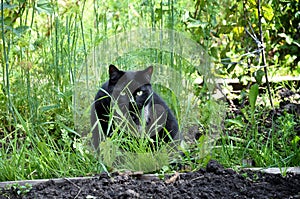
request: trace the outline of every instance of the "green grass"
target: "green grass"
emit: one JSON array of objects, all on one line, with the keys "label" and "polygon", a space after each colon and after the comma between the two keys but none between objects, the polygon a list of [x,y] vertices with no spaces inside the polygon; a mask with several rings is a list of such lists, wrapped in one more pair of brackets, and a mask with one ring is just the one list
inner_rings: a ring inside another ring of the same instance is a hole
[{"label": "green grass", "polygon": [[[225,123],[225,134],[220,139],[215,147],[215,151],[218,159],[225,165],[231,167],[239,166],[244,167],[250,166],[263,167],[277,167],[298,166],[299,164],[298,160],[300,152],[299,143],[299,137],[295,128],[297,123],[299,122],[299,117],[292,114],[285,113],[285,114],[278,116],[273,116],[271,122],[271,127],[266,127],[266,115],[271,113],[268,110],[261,108],[255,114],[255,124],[248,123],[241,117],[237,117],[234,119],[228,119]],[[251,120],[251,113],[246,110],[243,114],[248,114],[248,119]],[[251,107],[246,107],[245,109],[250,108]],[[247,162],[248,159],[251,163]]]},{"label": "green grass", "polygon": [[[89,138],[81,137],[82,133],[76,127],[77,121],[73,117],[74,112],[87,111],[89,104],[84,104],[85,110],[73,105],[73,93],[77,78],[87,59],[90,52],[98,52],[93,48],[106,38],[112,36],[117,33],[132,29],[135,24],[139,23],[146,27],[160,28],[168,21],[170,12],[162,13],[157,20],[154,15],[160,14],[150,10],[154,9],[152,5],[145,5],[140,14],[149,19],[145,21],[138,17],[129,20],[133,15],[132,11],[121,10],[120,19],[115,19],[121,7],[128,6],[128,2],[121,5],[110,2],[112,10],[103,9],[102,3],[85,1],[77,5],[70,4],[61,6],[57,2],[41,4],[11,2],[12,7],[5,7],[2,18],[11,17],[11,11],[21,10],[15,22],[3,21],[1,32],[3,42],[2,67],[1,74],[2,78],[1,91],[1,123],[0,132],[1,144],[0,155],[1,181],[12,180],[46,178],[86,175],[100,172],[106,170],[102,159],[89,146]],[[134,52],[130,52],[129,57],[121,57],[114,62],[120,63],[123,69],[133,63],[132,58],[149,57],[153,52],[142,52],[144,55],[139,55]],[[156,55],[150,59],[160,59],[159,63],[166,65],[174,58],[179,64],[181,57],[172,58],[168,52],[160,52],[156,50]],[[93,78],[99,83],[104,81],[108,76],[95,77],[91,75],[86,78]],[[177,116],[181,118],[180,108],[173,104]],[[155,9],[164,9],[165,5],[156,4]],[[175,95],[169,103],[178,101]],[[149,159],[149,155],[145,157],[138,155],[142,159]],[[103,70],[102,74],[107,74],[107,70]],[[81,87],[81,92],[85,91],[85,87]],[[166,90],[161,92],[174,92]],[[90,8],[94,8],[91,13]],[[93,95],[97,92],[93,90]],[[129,168],[134,168],[132,164]]]},{"label": "green grass", "polygon": [[[79,176],[90,175],[109,170],[113,168],[152,171],[168,167],[171,162],[178,162],[190,165],[192,170],[201,167],[211,158],[215,158],[227,166],[241,165],[244,159],[253,159],[260,166],[296,166],[299,158],[299,138],[294,129],[299,119],[287,114],[273,120],[271,128],[265,128],[263,135],[257,130],[262,121],[256,127],[240,118],[225,121],[225,129],[221,137],[217,136],[222,132],[222,116],[223,106],[211,100],[208,93],[212,88],[204,88],[200,91],[194,88],[193,81],[198,75],[193,64],[197,63],[199,57],[188,57],[199,49],[189,40],[184,41],[173,49],[152,48],[149,43],[146,49],[134,49],[128,48],[129,52],[124,52],[112,60],[124,69],[135,69],[137,65],[142,68],[149,63],[157,64],[153,87],[168,103],[179,120],[180,129],[184,132],[193,125],[198,125],[203,135],[194,144],[182,143],[179,148],[183,151],[185,157],[170,156],[167,146],[161,146],[155,153],[149,152],[149,142],[142,140],[135,142],[127,140],[134,152],[129,152],[119,151],[120,144],[118,136],[107,140],[101,145],[109,145],[99,154],[94,152],[89,145],[90,135],[82,134],[89,122],[87,117],[81,124],[77,116],[88,115],[91,96],[87,92],[95,94],[101,83],[107,79],[107,67],[98,66],[99,73],[81,72],[88,69],[87,63],[91,63],[90,53],[99,53],[98,44],[120,33],[139,27],[158,29],[163,28],[184,31],[184,27],[180,21],[188,6],[194,6],[182,1],[177,4],[173,1],[164,1],[160,2],[131,0],[126,2],[100,1],[81,1],[78,5],[68,1],[63,6],[57,2],[27,2],[11,1],[11,6],[4,4],[1,14],[1,32],[0,111],[0,181]],[[264,110],[256,110],[254,117],[258,122]],[[206,67],[202,67],[199,73],[208,74],[212,72]],[[90,80],[94,83],[88,86],[87,81],[78,82],[80,75],[84,75],[83,80]],[[166,76],[165,69],[171,70],[175,76]],[[165,45],[172,41],[172,34],[166,34],[168,39]],[[101,63],[101,54],[95,54],[94,58]],[[110,150],[115,148],[116,156],[111,156]],[[249,110],[245,110],[245,117],[250,117]],[[202,98],[198,98],[192,93],[201,94]],[[183,50],[182,46],[188,48],[180,53],[178,49]],[[237,130],[235,134],[230,133],[231,129]],[[122,163],[119,167],[115,166],[118,161]],[[124,43],[120,50],[126,50]],[[154,42],[154,47],[160,44]],[[182,85],[177,80],[182,79]],[[184,36],[190,35],[185,31]],[[215,150],[211,148],[216,144]],[[216,115],[218,120],[214,121]]]}]

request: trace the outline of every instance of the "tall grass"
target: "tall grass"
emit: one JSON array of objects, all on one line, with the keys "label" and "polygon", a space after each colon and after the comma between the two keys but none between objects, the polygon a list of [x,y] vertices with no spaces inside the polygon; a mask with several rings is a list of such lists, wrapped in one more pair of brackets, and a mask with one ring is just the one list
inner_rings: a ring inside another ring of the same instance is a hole
[{"label": "tall grass", "polygon": [[[214,149],[215,158],[219,159],[223,164],[229,167],[247,167],[251,166],[262,167],[278,167],[283,168],[289,166],[299,166],[299,161],[298,161],[300,152],[299,147],[299,138],[297,134],[296,124],[300,117],[292,114],[286,113],[280,116],[272,116],[271,127],[269,128],[265,126],[266,117],[271,117],[265,108],[261,108],[254,113],[255,120],[254,124],[246,122],[240,115],[234,119],[228,119],[225,122],[225,133],[222,135]],[[246,118],[250,121],[251,119],[251,112],[249,107],[245,107],[242,111]]]},{"label": "tall grass", "polygon": [[[46,3],[42,4],[31,2],[18,3],[12,1],[10,5],[2,2],[1,12],[2,18],[10,19],[12,11],[23,11],[18,13],[17,19],[11,23],[7,20],[1,20],[2,24],[1,32],[3,53],[2,57],[4,62],[2,71],[3,81],[3,95],[1,103],[1,125],[0,132],[1,144],[0,155],[1,181],[10,180],[45,178],[82,175],[102,171],[99,161],[86,150],[80,137],[74,130],[72,99],[74,81],[76,74],[76,68],[80,66],[87,52],[84,36],[85,32],[83,25],[85,20],[81,15],[80,5],[61,8],[57,3]],[[67,12],[62,17],[62,12]]]},{"label": "tall grass", "polygon": [[[90,52],[98,53],[97,45],[114,35],[134,29],[138,27],[149,28],[153,30],[166,29],[173,29],[184,32],[184,26],[180,23],[181,17],[193,4],[186,1],[141,1],[137,0],[119,1],[95,1],[89,0],[73,2],[69,1],[13,1],[1,1],[1,69],[0,74],[2,78],[0,100],[0,181],[74,176],[98,173],[106,169],[100,155],[94,153],[88,146],[88,139],[83,139],[80,131],[76,130],[77,117],[74,122],[74,113],[79,114],[86,112],[90,104],[84,104],[83,108],[77,107],[73,100],[74,87],[79,75],[84,68],[85,79],[91,79],[95,80],[95,85],[90,85],[84,80],[80,92],[98,86],[107,79],[107,71],[105,67],[98,66],[99,71],[93,75],[89,75],[88,61]],[[163,69],[167,65],[178,72],[179,76],[186,85],[192,85],[192,81],[197,75],[193,62],[173,52],[173,48],[163,51],[153,48],[147,49],[137,49],[113,60],[124,69],[135,69],[135,65],[153,62],[162,67],[157,67],[157,80],[154,87],[170,105],[179,120],[181,129],[203,121],[211,117],[209,108],[199,119],[198,104],[191,103],[194,99],[187,93],[192,93],[193,89],[180,91],[183,87],[175,88],[178,84],[177,78],[165,76]],[[257,141],[253,140],[247,146],[241,145],[247,152],[242,155],[235,156],[236,151],[226,140],[222,140],[221,150],[219,160],[232,166],[232,156],[242,159],[251,150],[247,150]],[[269,153],[276,161],[263,161],[263,165],[272,164],[276,165],[283,156],[277,155],[271,150],[275,143],[276,139],[260,146],[259,150],[264,152],[266,158]],[[93,53],[93,65],[101,56]],[[174,41],[173,35],[169,34],[166,44]],[[164,77],[169,84],[163,84],[158,80]],[[184,52],[188,54],[196,49],[192,48]],[[201,149],[202,140],[196,144]],[[135,164],[126,166],[137,169]],[[196,116],[189,114],[193,111],[197,112]],[[206,102],[209,98],[204,98],[201,102]],[[184,102],[184,108],[179,106]],[[184,151],[189,153],[189,148]],[[211,112],[217,112],[217,108]],[[284,161],[288,164],[292,161]],[[208,73],[204,70],[199,72]],[[133,162],[129,159],[128,164]]]},{"label": "tall grass", "polygon": [[[73,90],[76,77],[87,57],[88,53],[92,51],[96,45],[104,39],[117,33],[130,30],[137,26],[150,27],[154,29],[166,28],[173,28],[175,23],[175,12],[183,12],[179,9],[175,10],[173,1],[159,3],[152,1],[141,2],[132,0],[127,2],[99,1],[84,1],[74,4],[67,1],[41,2],[24,2],[12,1],[8,4],[2,1],[1,8],[1,18],[7,20],[1,20],[2,58],[1,56],[2,68],[1,72],[2,80],[1,110],[0,145],[0,164],[1,172],[0,181],[83,175],[90,173],[99,173],[105,169],[99,157],[90,151],[80,133],[75,131],[73,113],[79,111],[72,103]],[[103,77],[96,77],[100,83],[104,81]],[[12,13],[18,13],[17,17]]]}]

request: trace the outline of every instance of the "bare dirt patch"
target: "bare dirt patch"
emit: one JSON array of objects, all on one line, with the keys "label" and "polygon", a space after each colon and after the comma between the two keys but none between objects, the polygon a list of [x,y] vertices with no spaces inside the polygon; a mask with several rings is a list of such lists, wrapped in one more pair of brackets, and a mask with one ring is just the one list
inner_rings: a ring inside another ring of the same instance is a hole
[{"label": "bare dirt patch", "polygon": [[18,194],[18,189],[14,188],[8,189],[2,189],[0,192],[0,198],[300,198],[300,174],[288,174],[284,177],[279,174],[271,174],[249,171],[243,171],[239,173],[231,169],[225,169],[215,161],[210,161],[205,169],[201,169],[195,172],[183,173],[170,182],[165,180],[173,177],[171,176],[165,176],[165,179],[158,180],[152,179],[141,179],[128,175],[111,174],[111,176],[105,173],[99,175],[93,178],[80,180],[64,180],[60,182],[56,182],[52,180],[34,185],[28,193],[22,195]]}]

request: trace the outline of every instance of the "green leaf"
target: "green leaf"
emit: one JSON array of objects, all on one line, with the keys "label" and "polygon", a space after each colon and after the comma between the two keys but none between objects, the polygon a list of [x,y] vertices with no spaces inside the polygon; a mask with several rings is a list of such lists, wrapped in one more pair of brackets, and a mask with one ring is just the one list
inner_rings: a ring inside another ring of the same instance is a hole
[{"label": "green leaf", "polygon": [[20,26],[18,27],[14,29],[13,28],[13,32],[19,36],[20,36],[30,28],[29,26]]},{"label": "green leaf", "polygon": [[234,124],[240,127],[244,127],[244,125],[242,121],[235,119],[227,119],[226,122],[228,122],[230,124]]},{"label": "green leaf", "polygon": [[289,43],[289,45],[293,43],[293,38],[291,36],[284,33],[280,33],[277,35],[283,38],[285,38],[285,39],[287,43],[288,45]]},{"label": "green leaf", "polygon": [[295,145],[300,141],[300,137],[299,136],[295,136],[293,140],[290,142]]},{"label": "green leaf", "polygon": [[237,62],[232,63],[234,64],[230,64],[232,65],[228,68],[227,67],[227,72],[230,73],[234,70],[237,64]]},{"label": "green leaf", "polygon": [[49,15],[53,14],[53,8],[51,2],[51,1],[44,0],[40,0],[39,2],[38,0],[37,6],[35,8],[38,12],[43,13],[45,13]]},{"label": "green leaf", "polygon": [[249,0],[249,2],[250,2],[252,6],[256,6],[256,0]]},{"label": "green leaf", "polygon": [[59,108],[59,105],[47,105],[49,106],[44,106],[40,108],[42,112],[44,112],[54,109]]},{"label": "green leaf", "polygon": [[39,150],[41,154],[45,155],[48,154],[48,148],[46,143],[44,142],[38,142],[38,144],[37,145]]},{"label": "green leaf", "polygon": [[217,47],[211,47],[210,49],[210,53],[214,58],[218,59],[219,56],[218,49]]},{"label": "green leaf", "polygon": [[261,85],[260,84],[262,83],[262,79],[265,74],[260,68],[258,71],[256,71],[254,75],[255,75],[255,77],[257,84]]},{"label": "green leaf", "polygon": [[251,86],[250,88],[249,95],[249,99],[252,113],[253,112],[255,111],[256,102],[259,91],[259,89],[258,84],[255,84]]},{"label": "green leaf", "polygon": [[266,4],[268,5],[263,5],[262,7],[263,13],[264,11],[263,15],[264,13],[264,18],[268,20],[269,21],[271,21],[274,15],[274,12],[272,7],[271,6],[271,5]]},{"label": "green leaf", "polygon": [[192,22],[188,23],[187,28],[195,28],[202,27],[200,28],[205,29],[208,24],[207,22],[202,22],[198,20],[193,20]]},{"label": "green leaf", "polygon": [[[15,8],[16,7],[18,6],[14,4],[15,5],[6,4],[8,3],[3,3],[3,9],[9,9],[10,10]],[[2,8],[2,2],[0,5],[0,8]]]}]

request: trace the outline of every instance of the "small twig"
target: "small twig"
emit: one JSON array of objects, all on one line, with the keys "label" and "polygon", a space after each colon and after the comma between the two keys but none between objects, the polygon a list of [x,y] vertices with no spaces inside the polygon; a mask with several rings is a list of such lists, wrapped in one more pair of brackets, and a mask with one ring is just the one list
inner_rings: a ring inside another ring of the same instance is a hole
[{"label": "small twig", "polygon": [[166,184],[174,183],[177,179],[179,177],[179,173],[177,171],[173,176],[165,181]]},{"label": "small twig", "polygon": [[204,178],[204,174],[203,176],[201,176],[191,179],[190,182],[200,179]]},{"label": "small twig", "polygon": [[78,189],[79,189],[79,190],[75,197],[74,198],[74,199],[78,198],[78,197],[81,192],[81,187],[80,187],[74,183],[70,180],[66,178],[64,178],[64,179],[73,185]]},{"label": "small twig", "polygon": [[[263,40],[262,24],[261,19],[262,19],[261,6],[260,0],[257,1],[258,16],[259,22],[258,20],[259,25],[258,23],[260,34],[260,42],[262,51],[261,52],[263,65],[266,66],[265,50]],[[269,100],[272,107],[272,109],[274,109],[270,88],[269,79],[268,81],[267,67],[264,67],[264,71],[266,80],[267,88],[269,96]]]}]

